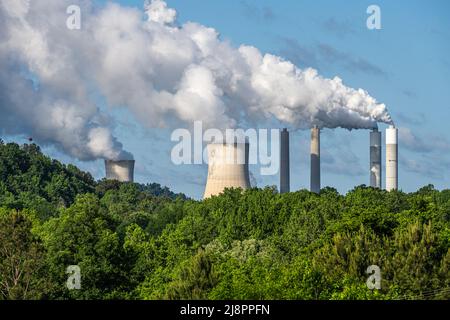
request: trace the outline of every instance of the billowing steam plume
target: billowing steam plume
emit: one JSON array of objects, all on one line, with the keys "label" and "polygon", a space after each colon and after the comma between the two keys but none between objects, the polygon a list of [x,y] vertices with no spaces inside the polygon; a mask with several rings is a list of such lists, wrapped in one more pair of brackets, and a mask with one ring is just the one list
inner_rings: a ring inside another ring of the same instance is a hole
[{"label": "billowing steam plume", "polygon": [[99,94],[104,97],[109,107],[127,107],[143,125],[176,127],[181,123],[202,120],[206,126],[220,127],[245,126],[254,122],[280,121],[295,128],[307,128],[315,124],[322,127],[371,128],[378,122],[390,123],[391,119],[384,104],[380,104],[364,90],[348,88],[338,77],[331,79],[322,78],[314,69],[302,70],[279,57],[262,53],[254,47],[243,45],[237,48],[222,40],[214,29],[192,22],[176,25],[176,11],[170,8],[161,0],[146,2],[144,6],[145,12],[111,3],[100,9],[93,8],[89,0],[80,0],[78,4],[82,9],[81,30],[69,30],[66,26],[66,7],[78,1],[70,0],[31,1],[27,0],[0,0],[0,106],[0,124],[6,133],[30,133],[42,141],[57,145],[68,153],[81,159],[130,157],[122,149],[121,144],[111,135],[112,119],[96,106],[94,96]]}]

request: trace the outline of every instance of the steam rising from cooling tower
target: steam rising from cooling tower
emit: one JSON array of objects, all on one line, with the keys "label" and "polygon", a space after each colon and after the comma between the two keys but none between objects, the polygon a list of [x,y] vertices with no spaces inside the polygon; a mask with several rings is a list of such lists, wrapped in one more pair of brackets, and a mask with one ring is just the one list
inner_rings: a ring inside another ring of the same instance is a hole
[{"label": "steam rising from cooling tower", "polygon": [[205,199],[223,192],[225,188],[239,188],[246,189],[250,188],[249,170],[248,166],[249,154],[249,143],[234,143],[215,143],[207,145],[208,159],[208,174],[206,186],[204,194]]},{"label": "steam rising from cooling tower", "polygon": [[105,160],[106,179],[117,180],[123,182],[134,182],[134,168],[135,160],[116,160],[118,161],[110,160]]},{"label": "steam rising from cooling tower", "polygon": [[[88,1],[81,1],[82,29],[74,31],[66,28],[66,9],[74,0],[22,1],[0,0],[0,103],[0,113],[8,116],[0,118],[0,126],[6,134],[29,134],[44,143],[49,143],[75,157],[85,160],[98,158],[122,159],[122,146],[113,135],[114,121],[108,114],[110,108],[126,106],[144,126],[177,128],[181,122],[203,121],[204,126],[223,128],[237,126],[244,127],[256,122],[260,125],[269,124],[275,119],[293,128],[309,128],[313,125],[330,128],[341,127],[349,129],[374,127],[377,122],[391,123],[391,119],[384,104],[380,104],[364,90],[347,87],[340,78],[325,79],[312,68],[301,69],[277,56],[260,52],[257,48],[247,45],[232,47],[229,42],[221,40],[216,30],[194,22],[188,22],[181,25],[176,24],[176,12],[160,0],[147,1],[144,7],[147,19],[142,19],[142,11],[110,3],[94,10]],[[103,96],[106,106],[98,107],[96,96]],[[99,91],[92,94],[92,88]]]}]

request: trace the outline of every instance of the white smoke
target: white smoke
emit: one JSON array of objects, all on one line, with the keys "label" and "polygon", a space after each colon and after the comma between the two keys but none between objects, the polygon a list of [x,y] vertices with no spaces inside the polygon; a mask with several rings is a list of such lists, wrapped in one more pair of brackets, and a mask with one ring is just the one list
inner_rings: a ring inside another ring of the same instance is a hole
[{"label": "white smoke", "polygon": [[151,1],[145,0],[144,8],[148,15],[150,21],[154,21],[158,23],[163,23],[170,24],[174,22],[176,18],[176,14],[177,14],[175,10],[167,7],[167,5],[164,1],[160,0],[155,0]]},{"label": "white smoke", "polygon": [[[244,45],[236,48],[221,40],[217,31],[193,22],[176,25],[176,11],[161,0],[146,1],[143,11],[111,3],[102,8],[93,8],[90,0],[53,0],[39,1],[17,0],[0,0],[0,111],[5,117],[0,118],[3,134],[24,133],[32,135],[43,142],[55,144],[68,153],[81,159],[129,157],[112,134],[113,120],[96,105],[93,92],[104,97],[109,107],[127,107],[143,125],[153,127],[169,126],[174,128],[183,122],[203,121],[204,125],[222,128],[274,121],[280,121],[295,128],[307,128],[315,124],[322,127],[371,128],[378,122],[390,123],[391,119],[384,104],[379,103],[365,91],[346,87],[340,78],[327,79],[322,77],[313,69],[301,70],[291,63],[271,54],[263,54],[256,48]],[[69,30],[66,26],[66,8],[75,3],[82,8],[82,30]]]},{"label": "white smoke", "polygon": [[84,48],[89,48],[82,42],[87,40],[84,36],[71,33],[66,27],[66,9],[69,2],[59,1],[0,0],[0,67],[2,71],[0,75],[0,124],[3,134],[27,134],[43,144],[53,144],[71,155],[83,160],[102,158],[116,159],[120,158],[129,159],[133,156],[122,149],[122,145],[111,134],[111,120],[96,107],[90,94],[89,78],[85,77],[88,71],[86,63],[89,59],[80,55]]}]

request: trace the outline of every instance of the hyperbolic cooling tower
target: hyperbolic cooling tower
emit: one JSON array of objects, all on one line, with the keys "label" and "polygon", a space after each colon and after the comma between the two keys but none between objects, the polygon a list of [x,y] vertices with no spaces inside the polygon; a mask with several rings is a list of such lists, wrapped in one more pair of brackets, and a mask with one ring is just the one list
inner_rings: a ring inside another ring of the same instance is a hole
[{"label": "hyperbolic cooling tower", "polygon": [[381,176],[382,178],[381,170],[382,172],[381,165],[382,152],[381,141],[381,133],[376,127],[370,134],[370,186],[376,188],[381,188]]},{"label": "hyperbolic cooling tower", "polygon": [[248,166],[249,154],[249,146],[248,142],[242,143],[238,143],[215,143],[207,145],[208,159],[208,175],[204,195],[204,199],[220,194],[226,188],[239,188],[246,189],[250,188],[249,170]]},{"label": "hyperbolic cooling tower", "polygon": [[392,124],[386,130],[386,190],[389,191],[398,189],[398,130]]},{"label": "hyperbolic cooling tower", "polygon": [[311,161],[310,191],[312,192],[319,193],[321,185],[320,180],[320,130],[318,126],[314,126],[311,130],[311,149],[310,153]]},{"label": "hyperbolic cooling tower", "polygon": [[117,180],[123,182],[134,182],[134,168],[135,160],[117,160],[119,161],[111,160],[105,160],[106,178],[112,180]]},{"label": "hyperbolic cooling tower", "polygon": [[289,133],[285,127],[281,132],[280,139],[280,193],[285,193],[290,191],[290,173],[289,150]]}]

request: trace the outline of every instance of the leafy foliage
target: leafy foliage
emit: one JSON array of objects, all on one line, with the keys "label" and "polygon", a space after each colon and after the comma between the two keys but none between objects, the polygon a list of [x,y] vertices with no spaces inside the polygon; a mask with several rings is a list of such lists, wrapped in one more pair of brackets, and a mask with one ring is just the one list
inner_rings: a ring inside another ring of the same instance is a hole
[{"label": "leafy foliage", "polygon": [[[221,195],[202,201],[194,201],[156,184],[144,185],[107,180],[94,181],[91,176],[70,165],[66,166],[43,155],[36,145],[0,144],[0,299],[450,299],[450,190],[437,191],[430,185],[410,194],[399,191],[389,192],[364,186],[357,187],[342,196],[334,188],[323,188],[319,195],[304,190],[280,195],[273,188],[242,190],[228,189]],[[381,290],[370,290],[366,285],[366,268],[377,264],[381,270]],[[68,265],[78,265],[81,270],[81,290],[69,290],[66,286]]]}]

